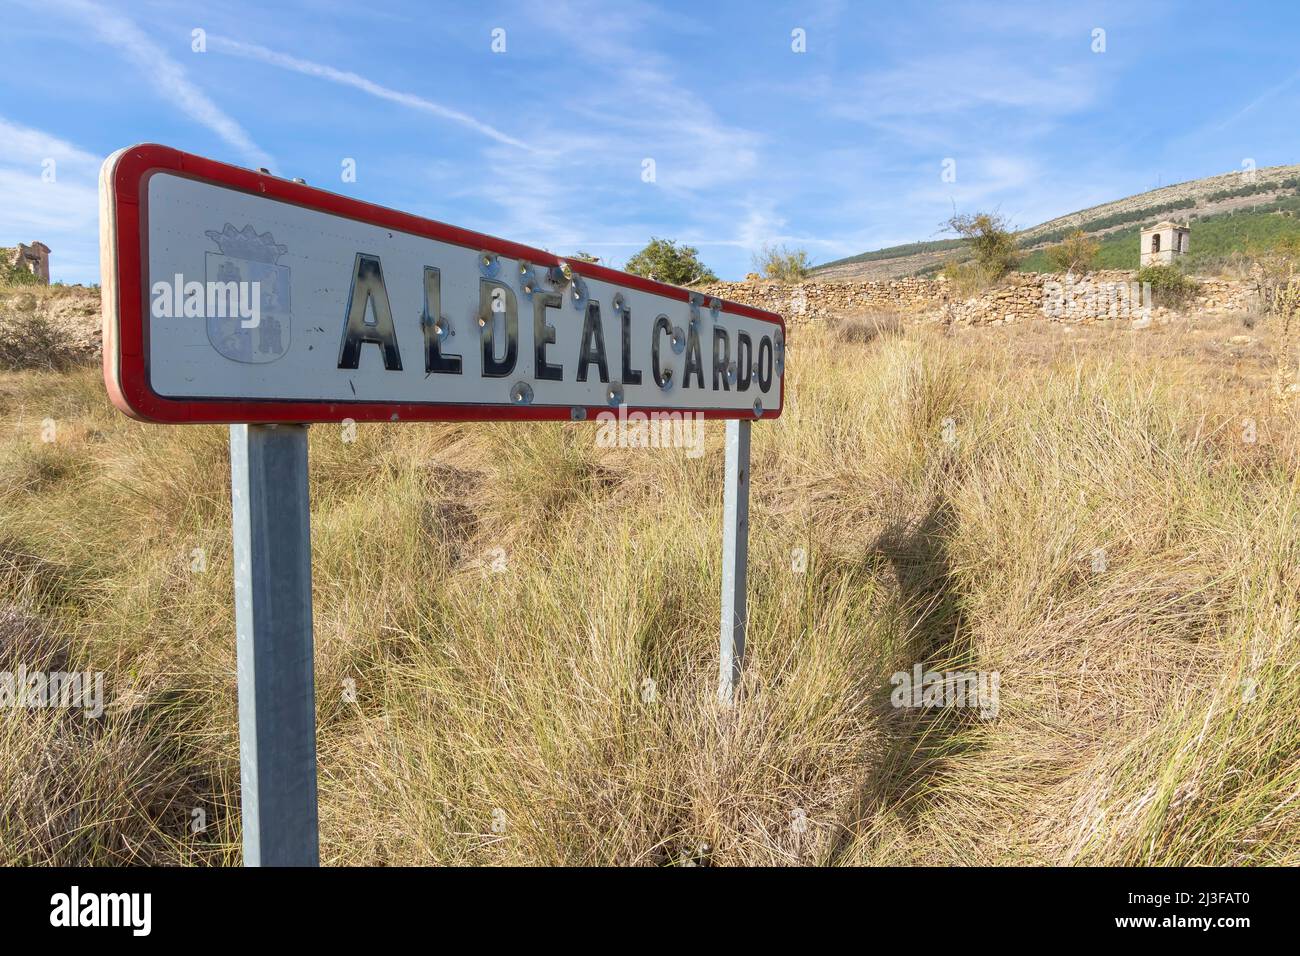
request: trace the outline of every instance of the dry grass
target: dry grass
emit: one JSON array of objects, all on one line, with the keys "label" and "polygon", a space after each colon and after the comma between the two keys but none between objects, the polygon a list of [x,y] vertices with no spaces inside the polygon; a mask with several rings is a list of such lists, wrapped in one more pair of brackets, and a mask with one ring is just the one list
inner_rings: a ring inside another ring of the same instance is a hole
[{"label": "dry grass", "polygon": [[[1142,332],[1038,326],[941,334],[922,328],[800,330],[790,348],[787,414],[754,427],[750,649],[741,703],[728,713],[715,706],[722,427],[710,425],[708,453],[598,448],[589,425],[363,426],[351,444],[329,425],[312,429],[314,563],[323,857],[328,863],[609,864],[1300,863],[1300,600],[1297,424],[1290,409],[1271,406],[1268,329],[1251,329],[1253,345],[1228,345],[1240,323],[1203,318]],[[95,370],[0,375],[0,668],[62,665],[107,673],[109,710],[98,722],[63,713],[0,709],[0,863],[237,862],[238,775],[225,430],[138,425],[109,409]],[[890,707],[890,675],[915,665],[1001,672],[999,713],[992,721],[958,710],[924,712]],[[192,809],[205,810],[208,830],[190,831]],[[190,571],[193,549],[204,549],[206,572]]]},{"label": "dry grass", "polygon": [[881,337],[895,336],[901,334],[905,327],[902,319],[896,312],[874,311],[852,316],[835,317],[829,324],[841,342],[865,345]]},{"label": "dry grass", "polygon": [[98,287],[66,286],[48,286],[32,284],[10,285],[0,281],[0,370],[40,369],[65,370],[95,359],[98,353],[100,337],[100,292]]}]

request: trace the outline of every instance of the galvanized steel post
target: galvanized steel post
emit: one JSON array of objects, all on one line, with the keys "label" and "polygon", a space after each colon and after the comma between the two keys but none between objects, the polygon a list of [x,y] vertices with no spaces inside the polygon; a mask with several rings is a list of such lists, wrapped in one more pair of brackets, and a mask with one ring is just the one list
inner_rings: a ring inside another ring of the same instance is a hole
[{"label": "galvanized steel post", "polygon": [[744,653],[747,612],[748,492],[749,488],[751,420],[727,420],[726,425],[720,648],[719,701],[725,706],[732,702],[740,676]]},{"label": "galvanized steel post", "polygon": [[307,425],[230,425],[240,753],[244,860],[245,866],[316,866],[319,862],[315,725]]}]

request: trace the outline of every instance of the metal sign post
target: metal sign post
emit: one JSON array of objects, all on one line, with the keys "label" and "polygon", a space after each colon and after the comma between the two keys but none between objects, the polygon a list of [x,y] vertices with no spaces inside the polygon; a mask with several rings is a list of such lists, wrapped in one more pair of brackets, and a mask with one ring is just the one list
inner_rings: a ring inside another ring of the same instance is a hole
[{"label": "metal sign post", "polygon": [[726,424],[723,543],[722,560],[720,662],[718,698],[721,705],[728,706],[732,703],[740,677],[744,654],[747,611],[748,494],[749,487],[751,422],[746,420],[729,420]]},{"label": "metal sign post", "polygon": [[234,576],[244,862],[246,866],[315,866],[319,863],[318,834],[307,425],[259,425],[237,424],[230,426]]}]

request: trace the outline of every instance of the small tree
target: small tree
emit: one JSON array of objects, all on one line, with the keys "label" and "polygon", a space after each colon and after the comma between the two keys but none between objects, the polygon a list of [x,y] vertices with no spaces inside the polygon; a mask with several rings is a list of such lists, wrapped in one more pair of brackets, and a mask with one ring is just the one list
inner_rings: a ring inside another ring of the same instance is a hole
[{"label": "small tree", "polygon": [[802,249],[789,250],[784,246],[764,245],[761,250],[752,257],[753,267],[767,278],[782,281],[798,281],[808,277],[810,270],[810,264],[807,252]]},{"label": "small tree", "polygon": [[1177,267],[1169,265],[1152,265],[1140,269],[1137,274],[1137,282],[1150,285],[1152,303],[1157,306],[1180,309],[1187,305],[1195,295],[1199,287],[1197,283],[1185,275]]},{"label": "small tree", "polygon": [[1088,237],[1082,230],[1077,229],[1061,242],[1047,249],[1046,257],[1055,272],[1086,272],[1092,265],[1100,249],[1100,243]]},{"label": "small tree", "polygon": [[1250,274],[1254,280],[1260,305],[1265,315],[1272,317],[1288,317],[1300,310],[1300,236],[1285,236],[1269,247],[1261,248],[1258,244],[1248,247],[1247,253],[1250,263]]},{"label": "small tree", "polygon": [[638,275],[677,285],[685,286],[701,282],[717,281],[716,275],[698,259],[698,249],[684,244],[679,246],[675,241],[654,237],[648,245],[629,259],[625,266],[626,271]]},{"label": "small tree", "polygon": [[1296,366],[1294,337],[1300,320],[1300,237],[1290,236],[1284,238],[1272,248],[1266,250],[1252,249],[1253,269],[1259,303],[1265,315],[1274,321],[1276,328],[1274,350],[1275,356],[1274,399],[1280,403],[1289,400],[1300,371]]},{"label": "small tree", "polygon": [[600,258],[592,254],[579,250],[567,258],[592,263],[600,263]]},{"label": "small tree", "polygon": [[955,214],[945,224],[946,231],[952,232],[967,240],[973,252],[975,261],[982,276],[990,282],[1000,279],[1013,269],[1019,260],[1019,252],[1013,234],[1005,217],[997,213]]}]

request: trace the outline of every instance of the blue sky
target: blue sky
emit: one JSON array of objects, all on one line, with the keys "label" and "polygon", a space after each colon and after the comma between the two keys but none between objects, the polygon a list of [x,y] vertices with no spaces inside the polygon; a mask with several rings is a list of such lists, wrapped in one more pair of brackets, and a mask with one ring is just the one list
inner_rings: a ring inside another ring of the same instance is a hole
[{"label": "blue sky", "polygon": [[[103,157],[119,147],[151,140],[241,165],[258,166],[364,199],[567,254],[585,249],[617,267],[653,234],[688,241],[723,278],[740,278],[764,242],[804,247],[817,262],[891,244],[939,237],[939,224],[953,212],[997,208],[1020,226],[1157,186],[1241,168],[1247,159],[1261,167],[1299,161],[1300,3],[639,3],[635,2],[399,3],[364,2],[94,3],[84,0],[0,1],[0,246],[39,239],[51,246],[54,279],[98,281],[96,174]],[[195,28],[205,30],[206,52],[193,51]],[[356,182],[341,179],[347,159],[355,160]]]}]

